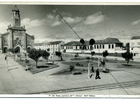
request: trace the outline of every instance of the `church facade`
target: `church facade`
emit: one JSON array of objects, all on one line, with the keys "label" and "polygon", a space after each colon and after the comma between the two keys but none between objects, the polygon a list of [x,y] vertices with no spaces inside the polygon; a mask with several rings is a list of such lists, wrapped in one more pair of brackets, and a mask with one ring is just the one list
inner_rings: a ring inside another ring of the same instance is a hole
[{"label": "church facade", "polygon": [[35,47],[34,46],[34,36],[32,36],[26,33],[26,31],[25,26],[21,26],[21,22],[20,13],[19,9],[15,6],[15,9],[12,10],[12,25],[9,25],[6,33],[0,35],[0,47],[2,52],[5,53],[9,50],[14,50],[15,48],[19,48],[20,52],[26,51],[27,49]]}]

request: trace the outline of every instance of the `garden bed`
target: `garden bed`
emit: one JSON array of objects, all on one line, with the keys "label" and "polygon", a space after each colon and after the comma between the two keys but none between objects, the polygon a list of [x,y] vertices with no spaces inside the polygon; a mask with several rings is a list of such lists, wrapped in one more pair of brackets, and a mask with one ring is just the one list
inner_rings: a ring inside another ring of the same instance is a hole
[{"label": "garden bed", "polygon": [[123,68],[136,69],[140,69],[140,68],[139,64],[131,64],[133,63],[127,64],[129,65],[122,63],[124,64],[119,64],[118,63],[117,68]]},{"label": "garden bed", "polygon": [[78,69],[76,68],[72,71],[71,72],[69,68],[67,69],[65,69],[58,72],[51,74],[54,75],[80,75],[84,73],[87,73],[87,69]]},{"label": "garden bed", "polygon": [[[31,73],[35,74],[40,72],[48,70],[53,68],[59,67],[59,65],[56,64],[50,64],[50,63],[48,64],[48,63],[46,63],[46,61],[39,60],[38,63],[43,63],[38,65],[38,66],[36,67],[36,64],[34,60],[31,59],[28,59],[29,60],[29,63],[27,64],[29,68],[29,70],[28,71],[30,71]],[[26,66],[25,60],[17,60],[16,62],[17,62],[25,68]],[[44,64],[43,64],[44,63]]]},{"label": "garden bed", "polygon": [[[71,62],[61,62],[64,64],[71,65],[79,67],[87,67],[88,66],[88,62],[86,61],[77,61],[79,62],[75,61],[76,62],[73,61]],[[93,66],[96,67],[98,66],[98,63],[97,62],[93,62]]]}]

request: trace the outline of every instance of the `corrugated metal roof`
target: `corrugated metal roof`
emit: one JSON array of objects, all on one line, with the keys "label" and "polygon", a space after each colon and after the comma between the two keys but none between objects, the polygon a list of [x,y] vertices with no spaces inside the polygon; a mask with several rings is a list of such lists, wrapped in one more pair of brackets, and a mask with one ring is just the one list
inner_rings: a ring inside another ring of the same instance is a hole
[{"label": "corrugated metal roof", "polygon": [[44,42],[43,41],[42,46],[44,45],[48,45],[49,42]]},{"label": "corrugated metal roof", "polygon": [[61,43],[63,41],[52,41],[54,42],[49,42],[48,45],[56,45]]},{"label": "corrugated metal roof", "polygon": [[62,42],[64,41],[54,41],[52,42],[43,42],[42,46],[43,45],[56,45],[61,43]]},{"label": "corrugated metal roof", "polygon": [[132,40],[136,39],[140,39],[140,36],[134,36],[130,39]]},{"label": "corrugated metal roof", "polygon": [[[108,44],[119,43],[123,43],[121,42],[116,38],[106,38],[108,39],[100,40],[95,40],[95,44]],[[69,42],[63,45],[63,46],[67,46],[78,45],[83,45],[79,42],[81,41],[72,41],[70,42]],[[89,41],[85,41],[85,44],[88,45],[89,45]]]},{"label": "corrugated metal roof", "polygon": [[72,41],[70,42],[69,42],[63,45],[64,46],[69,46],[76,45],[80,45],[82,44],[78,41]]},{"label": "corrugated metal roof", "polygon": [[95,44],[106,44],[119,43],[123,43],[121,42],[116,38],[107,38],[103,40],[97,40],[96,39]]}]

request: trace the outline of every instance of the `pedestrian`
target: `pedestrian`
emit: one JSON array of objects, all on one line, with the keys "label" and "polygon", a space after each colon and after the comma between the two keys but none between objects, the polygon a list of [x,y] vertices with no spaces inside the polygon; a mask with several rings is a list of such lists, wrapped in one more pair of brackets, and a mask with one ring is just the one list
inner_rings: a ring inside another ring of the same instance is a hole
[{"label": "pedestrian", "polygon": [[29,63],[29,60],[25,59],[25,63],[26,63],[25,69],[26,71],[30,69],[29,68],[27,64]]},{"label": "pedestrian", "polygon": [[98,67],[102,66],[102,58],[98,58]]},{"label": "pedestrian", "polygon": [[100,75],[98,67],[96,71],[96,75],[95,79],[101,79],[99,75]]},{"label": "pedestrian", "polygon": [[8,55],[6,55],[5,58],[5,66],[8,71]]},{"label": "pedestrian", "polygon": [[104,68],[105,65],[105,59],[106,58],[102,57],[101,64]]},{"label": "pedestrian", "polygon": [[94,72],[94,67],[92,63],[91,66],[91,71]]}]

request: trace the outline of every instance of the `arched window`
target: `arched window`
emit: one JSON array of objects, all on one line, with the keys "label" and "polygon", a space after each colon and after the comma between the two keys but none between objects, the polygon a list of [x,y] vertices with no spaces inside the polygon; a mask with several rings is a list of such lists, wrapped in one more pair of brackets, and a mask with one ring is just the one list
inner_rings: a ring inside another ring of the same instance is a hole
[{"label": "arched window", "polygon": [[112,50],[114,48],[114,44],[112,44]]},{"label": "arched window", "polygon": [[94,49],[96,49],[96,45],[94,45]]},{"label": "arched window", "polygon": [[103,47],[104,50],[104,43],[102,47]]},{"label": "arched window", "polygon": [[108,48],[110,49],[110,44],[108,45],[109,47]]}]

